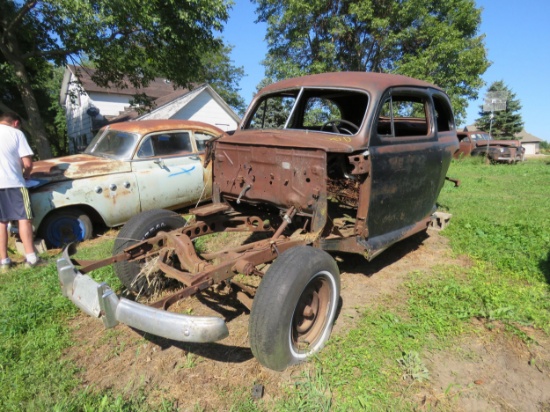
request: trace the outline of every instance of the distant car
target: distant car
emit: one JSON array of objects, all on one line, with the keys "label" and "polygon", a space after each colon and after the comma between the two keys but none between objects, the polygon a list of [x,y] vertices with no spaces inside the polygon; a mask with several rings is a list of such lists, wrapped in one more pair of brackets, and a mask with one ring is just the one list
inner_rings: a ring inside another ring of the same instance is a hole
[{"label": "distant car", "polygon": [[458,132],[459,146],[459,150],[455,152],[454,157],[458,158],[466,156],[487,156],[491,162],[495,162],[513,163],[524,160],[525,153],[525,149],[518,140],[494,140],[489,133],[478,131],[470,131],[468,132]]},{"label": "distant car", "polygon": [[29,182],[31,201],[34,217],[33,223],[39,237],[43,238],[49,247],[59,247],[70,242],[86,240],[92,236],[93,224],[115,227],[123,224],[133,216],[143,211],[160,208],[180,209],[211,197],[211,168],[204,169],[203,161],[206,141],[225,134],[221,129],[205,123],[179,120],[150,120],[112,124],[101,129],[89,145],[83,154],[75,155],[35,162]]}]

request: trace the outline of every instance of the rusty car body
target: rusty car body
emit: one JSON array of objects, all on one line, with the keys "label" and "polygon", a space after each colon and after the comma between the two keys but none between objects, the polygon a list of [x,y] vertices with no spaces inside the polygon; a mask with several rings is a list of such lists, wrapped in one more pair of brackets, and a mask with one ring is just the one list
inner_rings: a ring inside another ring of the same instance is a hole
[{"label": "rusty car body", "polygon": [[[281,81],[261,89],[251,103],[238,130],[213,142],[206,154],[213,171],[213,202],[191,210],[192,218],[186,221],[179,215],[166,211],[150,211],[132,218],[120,231],[112,256],[96,262],[83,262],[73,259],[74,247],[66,248],[58,262],[58,270],[64,294],[88,314],[102,319],[107,328],[121,322],[143,331],[179,341],[210,342],[224,338],[229,333],[224,319],[216,316],[193,316],[165,311],[173,302],[207,290],[227,290],[250,310],[249,336],[252,352],[262,365],[278,371],[306,359],[320,350],[328,338],[338,310],[340,286],[339,270],[330,253],[353,253],[362,255],[369,261],[396,242],[428,228],[434,217],[436,202],[458,142],[450,101],[441,89],[431,84],[406,77],[386,74],[342,72],[314,75]],[[89,274],[93,269],[113,263],[118,276],[127,287],[137,293],[151,292],[151,277],[144,278],[142,269],[153,266],[154,274],[177,281],[181,287],[150,306],[119,297],[105,284],[98,285]],[[251,235],[246,241],[214,251],[195,250],[197,238],[220,232],[245,232]]]},{"label": "rusty car body", "polygon": [[467,156],[481,156],[485,157],[490,161],[496,163],[514,163],[524,161],[525,155],[525,149],[519,140],[494,140],[489,133],[478,131],[463,131],[457,133],[459,141],[459,149],[453,156],[458,159]]},{"label": "rusty car body", "polygon": [[177,209],[196,204],[199,199],[209,199],[211,194],[211,168],[203,168],[205,141],[225,134],[219,128],[204,123],[179,120],[151,120],[111,124],[101,129],[82,154],[35,162],[30,181],[36,186],[29,188],[34,218],[33,223],[39,237],[43,238],[49,247],[58,247],[74,241],[81,241],[91,238],[94,223],[112,227],[121,225],[139,212],[156,208]]}]

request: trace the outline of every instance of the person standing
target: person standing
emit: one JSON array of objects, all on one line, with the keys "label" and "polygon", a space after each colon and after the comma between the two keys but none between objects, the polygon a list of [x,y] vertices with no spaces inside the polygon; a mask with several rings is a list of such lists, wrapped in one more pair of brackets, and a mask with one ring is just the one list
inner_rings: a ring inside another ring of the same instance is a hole
[{"label": "person standing", "polygon": [[8,270],[12,263],[8,255],[8,222],[16,219],[19,224],[19,234],[25,250],[27,267],[33,267],[41,263],[34,250],[31,207],[29,195],[25,185],[25,179],[29,177],[33,166],[32,158],[34,154],[21,130],[21,119],[17,114],[8,112],[0,115],[0,247],[1,271],[4,272]]}]

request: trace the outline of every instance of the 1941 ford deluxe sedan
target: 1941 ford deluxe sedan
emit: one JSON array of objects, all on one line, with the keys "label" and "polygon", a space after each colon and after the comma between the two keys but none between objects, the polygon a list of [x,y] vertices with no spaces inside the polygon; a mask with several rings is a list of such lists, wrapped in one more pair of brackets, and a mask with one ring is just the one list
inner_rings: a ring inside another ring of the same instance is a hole
[{"label": "1941 ford deluxe sedan", "polygon": [[[437,200],[458,142],[450,100],[440,87],[408,77],[376,73],[342,72],[320,74],[284,80],[261,89],[251,103],[237,131],[207,144],[206,163],[212,166],[212,202],[190,210],[189,219],[167,210],[151,210],[134,216],[120,231],[111,256],[90,264],[72,258],[76,248],[67,246],[57,264],[63,294],[85,312],[102,320],[106,328],[122,323],[148,333],[177,341],[204,343],[224,339],[229,333],[227,311],[197,315],[164,310],[179,300],[204,293],[207,302],[216,294],[229,294],[250,311],[248,334],[251,351],[260,363],[269,369],[280,370],[309,358],[319,352],[330,336],[340,303],[340,272],[333,254],[350,253],[365,257],[365,265],[396,242],[428,229],[434,219]],[[114,263],[115,272],[127,289],[139,295],[156,292],[153,285],[172,285],[172,290],[150,305],[117,296],[115,291],[93,279],[93,269]],[[200,247],[199,237],[223,232],[217,249],[209,250]],[[238,235],[235,244],[227,241],[236,231]]]}]

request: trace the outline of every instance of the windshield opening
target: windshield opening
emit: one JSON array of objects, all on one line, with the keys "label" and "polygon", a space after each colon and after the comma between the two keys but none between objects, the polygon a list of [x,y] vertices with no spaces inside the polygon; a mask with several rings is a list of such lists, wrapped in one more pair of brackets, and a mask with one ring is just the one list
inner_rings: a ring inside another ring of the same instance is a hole
[{"label": "windshield opening", "polygon": [[127,160],[131,159],[136,142],[139,138],[139,135],[110,129],[105,129],[99,131],[88,146],[84,153],[97,156],[111,158],[121,160]]},{"label": "windshield opening", "polygon": [[286,91],[265,96],[256,104],[245,125],[244,129],[292,129],[318,131],[330,133],[353,135],[357,133],[364,120],[368,105],[368,95],[364,92],[349,90],[321,89],[302,89],[300,90]]}]

